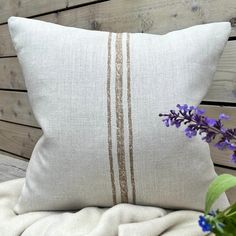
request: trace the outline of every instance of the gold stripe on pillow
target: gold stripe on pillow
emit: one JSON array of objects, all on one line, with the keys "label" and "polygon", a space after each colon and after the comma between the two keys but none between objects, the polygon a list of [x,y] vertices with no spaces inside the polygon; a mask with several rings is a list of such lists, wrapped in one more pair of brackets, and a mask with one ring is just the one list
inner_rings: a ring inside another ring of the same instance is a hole
[{"label": "gold stripe on pillow", "polygon": [[117,204],[116,195],[116,189],[114,177],[113,159],[112,150],[112,138],[111,119],[111,49],[112,33],[109,33],[108,40],[108,52],[107,71],[107,115],[108,133],[108,150],[110,169],[110,173],[112,189],[113,205]]},{"label": "gold stripe on pillow", "polygon": [[131,179],[132,189],[132,198],[134,205],[136,202],[136,198],[135,181],[134,174],[133,155],[133,137],[132,122],[132,118],[131,99],[131,81],[130,62],[130,35],[128,32],[127,34],[126,46],[127,50],[127,94],[128,112],[128,122],[129,140],[129,150],[130,168]]},{"label": "gold stripe on pillow", "polygon": [[126,174],[125,157],[124,136],[124,124],[123,103],[123,65],[122,44],[122,34],[118,33],[116,36],[116,43],[115,47],[116,51],[115,65],[116,71],[115,85],[116,107],[116,124],[117,128],[116,132],[117,138],[117,153],[119,172],[119,179],[121,195],[121,202],[123,203],[127,203],[128,201],[128,193],[127,178]]}]

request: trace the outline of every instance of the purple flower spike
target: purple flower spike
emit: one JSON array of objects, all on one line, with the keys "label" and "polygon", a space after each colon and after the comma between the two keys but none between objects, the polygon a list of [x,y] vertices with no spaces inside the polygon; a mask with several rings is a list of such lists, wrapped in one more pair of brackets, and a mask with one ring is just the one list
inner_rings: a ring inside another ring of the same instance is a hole
[{"label": "purple flower spike", "polygon": [[234,144],[229,143],[228,148],[229,150],[234,151],[236,150],[236,145]]},{"label": "purple flower spike", "polygon": [[215,138],[216,134],[215,132],[209,131],[205,134],[207,135],[201,139],[205,141],[208,143],[213,142],[211,141]]},{"label": "purple flower spike", "polygon": [[234,152],[230,157],[232,162],[235,164],[236,164],[236,152]]},{"label": "purple flower spike", "polygon": [[221,127],[220,130],[223,134],[224,133],[228,130],[223,127]]},{"label": "purple flower spike", "polygon": [[220,150],[225,150],[228,146],[229,144],[227,140],[225,141],[221,141],[217,142],[214,146]]},{"label": "purple flower spike", "polygon": [[169,118],[165,118],[164,120],[163,118],[163,121],[166,127],[169,127],[170,126],[170,122]]},{"label": "purple flower spike", "polygon": [[195,110],[198,109],[194,106],[191,106],[190,105],[189,110]]},{"label": "purple flower spike", "polygon": [[176,107],[180,110],[185,112],[189,111],[188,106],[187,104],[182,105],[182,106],[179,104],[178,103]]},{"label": "purple flower spike", "polygon": [[212,127],[216,124],[216,120],[215,119],[206,117],[205,120],[205,121],[208,125]]},{"label": "purple flower spike", "polygon": [[172,126],[176,126],[178,128],[183,124],[187,126],[185,130],[185,134],[188,138],[192,138],[198,134],[202,135],[202,140],[208,143],[213,142],[218,137],[215,147],[219,149],[219,150],[223,150],[227,149],[232,151],[233,153],[231,157],[232,162],[236,164],[236,128],[228,129],[230,128],[224,128],[222,120],[228,120],[229,116],[223,113],[219,115],[219,119],[210,118],[204,115],[205,111],[196,107],[192,106],[188,106],[187,104],[181,105],[179,104],[177,105],[178,111],[172,110],[167,114],[159,114],[160,117],[164,117],[163,121],[166,127]]},{"label": "purple flower spike", "polygon": [[197,135],[197,131],[192,129],[188,127],[185,129],[185,134],[188,138],[192,138],[192,137]]},{"label": "purple flower spike", "polygon": [[229,120],[231,118],[229,116],[223,113],[222,112],[219,116],[219,119],[224,120]]},{"label": "purple flower spike", "polygon": [[195,108],[195,112],[196,114],[201,116],[202,115],[205,113],[205,110],[201,109]]},{"label": "purple flower spike", "polygon": [[179,128],[181,125],[181,121],[177,120],[174,122],[174,125],[177,127],[175,128]]}]

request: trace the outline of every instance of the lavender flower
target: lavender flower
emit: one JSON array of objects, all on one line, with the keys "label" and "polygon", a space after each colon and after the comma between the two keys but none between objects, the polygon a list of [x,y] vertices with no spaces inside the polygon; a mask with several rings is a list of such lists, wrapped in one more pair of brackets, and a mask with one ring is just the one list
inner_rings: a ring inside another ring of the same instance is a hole
[{"label": "lavender flower", "polygon": [[221,119],[225,120],[229,120],[230,117],[227,115],[222,113],[219,115],[219,119],[220,119],[223,120]]},{"label": "lavender flower", "polygon": [[227,149],[233,151],[231,158],[232,162],[236,164],[236,128],[232,129],[228,129],[223,127],[222,120],[228,120],[229,116],[225,114],[220,114],[218,120],[204,116],[205,111],[193,106],[189,106],[186,104],[183,105],[177,104],[178,111],[172,110],[167,114],[159,114],[159,116],[164,117],[163,122],[167,127],[172,126],[176,126],[178,129],[182,124],[187,125],[185,130],[185,134],[189,139],[199,134],[202,136],[202,140],[207,141],[205,142],[210,143],[218,137],[217,141],[214,146],[220,150],[224,150]]},{"label": "lavender flower", "polygon": [[205,121],[209,126],[214,127],[215,123],[216,125],[216,120],[212,118],[205,117]]},{"label": "lavender flower", "polygon": [[185,134],[188,138],[192,138],[192,137],[197,135],[197,132],[194,127],[188,126],[185,130]]},{"label": "lavender flower", "polygon": [[235,163],[236,163],[236,152],[234,152],[230,157],[232,162]]},{"label": "lavender flower", "polygon": [[196,108],[194,108],[196,114],[201,116],[202,115],[205,113],[205,110],[200,109]]}]

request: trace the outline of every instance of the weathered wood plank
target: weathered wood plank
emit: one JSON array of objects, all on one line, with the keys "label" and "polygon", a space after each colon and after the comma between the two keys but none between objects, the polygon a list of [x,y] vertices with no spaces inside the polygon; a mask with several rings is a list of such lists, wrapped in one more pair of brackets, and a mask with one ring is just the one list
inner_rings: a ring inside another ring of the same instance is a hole
[{"label": "weathered wood plank", "polygon": [[[193,25],[221,21],[229,21],[235,17],[236,3],[230,0],[225,0],[223,5],[221,0],[210,1],[200,0],[196,1],[174,0],[167,1],[163,0],[145,0],[147,1],[140,0],[136,0],[134,5],[133,1],[125,0],[111,0],[111,1],[98,4],[99,5],[94,5],[81,9],[74,9],[70,11],[61,12],[58,16],[58,23],[65,25],[75,26],[73,27],[94,28],[100,30],[119,32],[142,32],[163,34],[171,31],[193,26]],[[233,24],[232,35],[236,35],[234,25]]]},{"label": "weathered wood plank", "polygon": [[[225,107],[205,105],[201,105],[201,109],[202,108],[206,110],[206,115],[213,118],[218,118],[218,117],[220,113],[224,113],[230,115],[231,119],[229,121],[225,121],[224,123],[225,127],[229,128],[236,127],[236,107]],[[232,151],[228,151],[228,150],[223,151],[219,150],[212,145],[210,145],[210,149],[212,158],[214,163],[226,166],[233,167],[236,169],[236,165],[232,163],[230,159],[230,155],[232,154]]]},{"label": "weathered wood plank", "polygon": [[[4,122],[0,122],[0,126],[2,123],[3,125],[0,129],[0,135],[3,134],[2,141],[0,137],[0,149],[1,149],[29,158],[35,144],[38,139],[41,135],[42,131],[36,128],[27,127],[15,124],[11,124]],[[4,91],[0,91],[0,108],[4,110],[2,119],[4,116],[6,120],[21,124],[35,125],[36,127],[37,124],[31,112],[26,93],[10,92]],[[236,107],[221,107],[217,106],[201,105],[202,108],[206,109],[206,113],[208,116],[218,118],[219,113],[223,113],[227,114],[231,116],[231,120],[226,123],[226,127],[236,127]],[[230,151],[220,151],[214,147],[210,146],[211,152],[214,163],[222,165],[236,168],[236,166],[231,162],[229,157],[231,153]],[[8,103],[4,102],[8,99]],[[19,103],[21,104],[19,107]]]},{"label": "weathered wood plank", "polygon": [[[236,171],[234,170],[232,170],[227,168],[217,167],[216,165],[215,169],[218,175],[219,174],[223,174],[225,173],[230,174],[236,176]],[[236,188],[233,188],[228,191],[226,193],[228,197],[231,204],[236,202]]]},{"label": "weathered wood plank", "polygon": [[[138,32],[157,33],[161,34],[198,24],[220,21],[230,21],[231,19],[236,17],[236,1],[229,0],[225,0],[223,5],[221,0],[210,1],[200,0],[196,1],[174,0],[169,1],[163,0],[155,1],[157,0],[136,0],[134,5],[133,1],[124,0],[113,0],[83,7],[60,12],[56,14],[53,13],[42,17],[36,17],[36,19],[45,20],[51,22],[55,22],[64,25],[84,28],[118,32],[122,32],[126,31],[133,32]],[[15,55],[15,52],[12,46],[6,25],[2,25],[0,28],[0,56],[6,56]],[[235,26],[232,30],[232,36],[236,34]]]},{"label": "weathered wood plank", "polygon": [[[4,91],[0,91],[0,120],[4,121],[8,121],[29,126],[40,127],[35,118],[29,102],[28,96],[26,92]],[[207,110],[207,114],[212,117],[217,118],[220,113],[225,113],[231,115],[231,120],[227,122],[228,126],[232,127],[236,127],[236,107],[226,107],[214,106],[202,105],[200,106]],[[221,164],[232,166],[232,163],[229,162],[229,158],[225,158],[225,155],[229,155],[231,152],[225,152],[224,157],[220,163],[217,162],[222,155],[218,150],[213,149],[212,152],[214,155],[216,163]]]},{"label": "weathered wood plank", "polygon": [[[212,84],[207,95],[204,99],[204,101],[213,101],[230,102],[234,103],[236,100],[236,41],[229,41],[227,44],[223,54],[218,65],[216,74]],[[24,90],[26,89],[21,69],[19,64],[17,58],[13,57],[14,58],[0,58],[0,89],[5,89]]]},{"label": "weathered wood plank", "polygon": [[24,89],[26,89],[22,72],[20,65],[16,57],[12,57],[14,58],[0,58],[0,88],[3,89],[26,90]]},{"label": "weathered wood plank", "polygon": [[11,153],[0,150],[0,155],[4,155],[9,157],[13,157],[12,158],[21,160],[26,161],[28,162],[29,160],[23,157],[18,156]]},{"label": "weathered wood plank", "polygon": [[16,55],[15,51],[13,47],[13,45],[11,41],[10,34],[8,30],[8,25],[1,25],[0,28],[0,57],[7,56],[12,56]]},{"label": "weathered wood plank", "polygon": [[5,155],[0,154],[0,182],[2,182],[14,179],[19,178],[25,177],[26,170],[28,165],[28,162],[23,160],[18,159]]},{"label": "weathered wood plank", "polygon": [[80,5],[94,2],[94,0],[49,0],[51,1],[45,0],[39,0],[41,1],[35,0],[0,0],[0,23],[1,23],[7,22],[7,20],[10,16],[15,15],[13,16],[29,17],[41,14],[43,14],[55,11],[66,9],[69,7],[76,6],[80,6]]},{"label": "weathered wood plank", "polygon": [[38,124],[34,117],[28,98],[27,93],[23,92],[2,91],[0,89],[0,120],[13,122],[16,123],[33,126],[38,127],[40,126]]},{"label": "weathered wood plank", "polygon": [[236,41],[228,41],[228,42],[222,55],[218,64],[217,71],[214,78],[213,82],[208,92],[206,98],[205,96],[204,101],[226,102],[235,103],[236,101]]},{"label": "weathered wood plank", "polygon": [[14,124],[2,121],[0,121],[0,148],[1,150],[11,152],[26,158],[30,158],[33,148],[35,145],[37,141],[42,134],[41,130],[37,128],[33,128],[21,125]]}]

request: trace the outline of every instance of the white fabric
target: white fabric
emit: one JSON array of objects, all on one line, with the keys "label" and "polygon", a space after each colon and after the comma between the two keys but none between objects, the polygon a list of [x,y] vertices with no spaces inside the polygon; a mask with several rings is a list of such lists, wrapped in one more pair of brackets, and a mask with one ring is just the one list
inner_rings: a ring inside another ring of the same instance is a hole
[{"label": "white fabric", "polygon": [[[218,60],[230,33],[230,23],[216,23],[196,26],[164,35],[138,34],[119,34],[86,30],[61,26],[35,20],[13,17],[9,19],[10,31],[25,78],[30,101],[34,114],[44,133],[36,145],[30,161],[23,190],[15,209],[19,213],[40,210],[59,210],[80,209],[87,206],[96,206],[109,207],[116,203],[132,203],[170,208],[203,210],[205,194],[209,184],[216,176],[210,156],[208,145],[198,137],[188,140],[180,129],[165,128],[158,114],[175,107],[177,103],[197,106],[206,94],[214,74]],[[224,195],[216,206],[224,208],[228,203]]]},{"label": "white fabric", "polygon": [[89,207],[77,212],[32,212],[20,215],[16,215],[13,210],[23,184],[24,179],[19,179],[6,182],[0,184],[0,235],[3,236],[118,236],[156,236],[160,235],[165,236],[204,236],[198,224],[198,216],[203,213],[192,211],[183,211],[169,212],[163,209],[156,207],[137,206],[129,204],[120,204],[108,209],[104,209],[93,207]]}]

